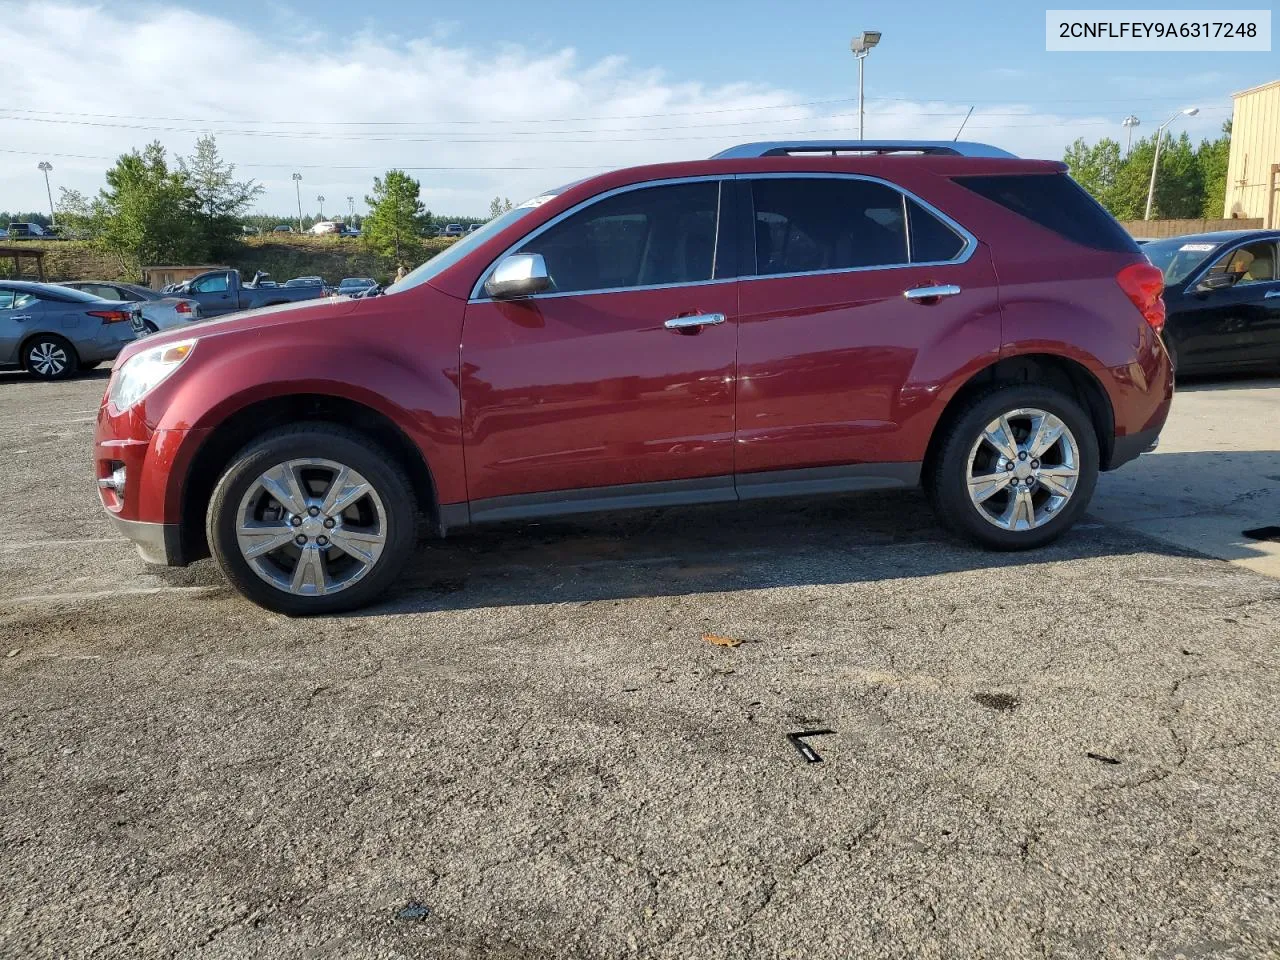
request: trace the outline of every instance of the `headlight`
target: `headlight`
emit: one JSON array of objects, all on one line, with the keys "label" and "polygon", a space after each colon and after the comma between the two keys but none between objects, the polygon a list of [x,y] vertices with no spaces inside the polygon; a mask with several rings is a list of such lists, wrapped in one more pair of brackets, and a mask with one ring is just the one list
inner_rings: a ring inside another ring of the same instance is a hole
[{"label": "headlight", "polygon": [[190,339],[160,346],[138,353],[125,362],[114,374],[108,396],[109,402],[118,410],[123,411],[133,406],[174,372],[191,354],[197,341]]}]

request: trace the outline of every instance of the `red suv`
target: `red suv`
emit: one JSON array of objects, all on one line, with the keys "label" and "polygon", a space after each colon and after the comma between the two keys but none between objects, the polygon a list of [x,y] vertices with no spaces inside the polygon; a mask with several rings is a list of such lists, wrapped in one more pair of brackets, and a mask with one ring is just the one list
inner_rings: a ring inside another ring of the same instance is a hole
[{"label": "red suv", "polygon": [[944,525],[986,547],[1021,550],[1061,536],[1085,510],[1099,471],[1118,467],[1154,445],[1171,403],[1173,375],[1160,337],[1162,277],[1128,236],[1055,162],[1022,160],[978,143],[856,142],[744,144],[710,159],[618,170],[537,196],[472,233],[376,296],[268,308],[131,343],[118,359],[98,419],[94,466],[105,509],[150,562],[182,565],[212,553],[227,577],[250,600],[288,614],[332,612],[365,604],[388,586],[408,559],[422,518],[438,533],[476,523],[596,511],[923,485]]}]

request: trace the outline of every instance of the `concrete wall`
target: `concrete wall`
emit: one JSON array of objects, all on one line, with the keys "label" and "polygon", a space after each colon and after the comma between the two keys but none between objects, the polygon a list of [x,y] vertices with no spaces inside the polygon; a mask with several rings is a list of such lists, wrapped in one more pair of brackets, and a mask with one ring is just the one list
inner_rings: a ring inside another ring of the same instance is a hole
[{"label": "concrete wall", "polygon": [[1181,219],[1122,221],[1121,225],[1134,237],[1151,238],[1155,239],[1223,230],[1263,229],[1263,220],[1259,218],[1245,219],[1236,219]]},{"label": "concrete wall", "polygon": [[1234,213],[1242,217],[1261,218],[1265,227],[1280,227],[1280,137],[1280,79],[1234,95],[1231,143],[1224,211],[1224,217]]}]

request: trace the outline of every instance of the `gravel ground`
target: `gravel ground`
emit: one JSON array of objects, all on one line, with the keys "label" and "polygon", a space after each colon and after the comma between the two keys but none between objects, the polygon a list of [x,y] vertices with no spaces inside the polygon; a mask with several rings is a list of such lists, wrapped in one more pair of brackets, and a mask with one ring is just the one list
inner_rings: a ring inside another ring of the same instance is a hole
[{"label": "gravel ground", "polygon": [[[365,614],[293,622],[241,602],[207,562],[177,572],[144,567],[101,517],[89,472],[92,419],[104,378],[47,385],[0,373],[0,577],[0,957],[502,958],[1260,957],[1280,955],[1278,761],[1280,582],[1110,524],[1087,523],[1055,547],[1028,555],[990,555],[947,540],[917,494],[696,509],[478,530],[426,548],[390,600]],[[785,735],[812,729],[822,763],[806,763]],[[704,642],[706,631],[742,640],[735,648]],[[409,903],[426,908],[417,920],[396,916]],[[1206,393],[1180,395],[1175,417]]]}]

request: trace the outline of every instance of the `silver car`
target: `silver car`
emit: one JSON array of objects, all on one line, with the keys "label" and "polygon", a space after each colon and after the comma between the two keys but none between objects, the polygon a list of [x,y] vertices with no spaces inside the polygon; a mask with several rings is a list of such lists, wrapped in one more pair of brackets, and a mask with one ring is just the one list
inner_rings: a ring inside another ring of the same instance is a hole
[{"label": "silver car", "polygon": [[0,366],[20,366],[37,378],[49,380],[65,378],[114,358],[125,345],[135,339],[134,320],[140,320],[139,306],[135,303],[105,300],[87,293],[58,285],[19,281],[0,281]]},{"label": "silver car", "polygon": [[184,326],[202,319],[198,302],[192,299],[163,294],[141,285],[111,281],[74,281],[62,285],[109,300],[137,303],[141,311],[141,322],[134,331],[141,336],[176,327]]}]

